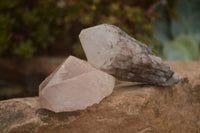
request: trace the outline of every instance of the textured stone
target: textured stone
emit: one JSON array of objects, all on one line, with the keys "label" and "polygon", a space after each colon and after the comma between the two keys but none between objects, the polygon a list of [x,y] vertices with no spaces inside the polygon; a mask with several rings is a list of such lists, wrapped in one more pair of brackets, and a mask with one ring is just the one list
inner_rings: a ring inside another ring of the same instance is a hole
[{"label": "textured stone", "polygon": [[39,94],[41,107],[47,109],[51,110],[55,112],[59,112],[72,111],[84,109],[88,106],[98,103],[105,97],[111,94],[113,90],[115,82],[114,77],[91,66],[91,65],[84,61],[72,56],[69,56],[54,72],[43,81],[39,87]]},{"label": "textured stone", "polygon": [[124,82],[116,86],[112,94],[108,97],[104,99],[98,104],[96,104],[84,110],[80,111],[57,113],[39,108],[39,100],[37,97],[33,98],[23,98],[0,101],[0,133],[69,133],[142,133],[200,133],[200,62],[166,62],[172,65],[175,70],[179,73],[182,78],[181,82],[171,87],[158,87]]},{"label": "textured stone", "polygon": [[178,74],[172,71],[170,66],[163,64],[161,58],[156,56],[150,51],[146,45],[136,40],[115,26],[106,24],[99,25],[89,28],[82,30],[79,36],[82,45],[87,57],[89,63],[102,70],[116,77],[117,79],[125,81],[129,81],[144,82],[150,84],[162,86],[169,86],[174,84],[180,81]]}]

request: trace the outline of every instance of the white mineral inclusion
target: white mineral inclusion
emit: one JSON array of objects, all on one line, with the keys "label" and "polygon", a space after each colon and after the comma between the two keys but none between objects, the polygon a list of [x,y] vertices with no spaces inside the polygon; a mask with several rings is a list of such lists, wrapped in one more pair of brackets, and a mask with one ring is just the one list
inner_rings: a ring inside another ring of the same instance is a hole
[{"label": "white mineral inclusion", "polygon": [[102,99],[106,97],[112,93],[114,87],[115,81],[114,77],[91,66],[91,65],[84,61],[72,56],[69,56],[57,69],[40,84],[39,89],[40,106],[43,108],[51,110],[55,112],[63,112],[81,110],[96,103],[99,103]]},{"label": "white mineral inclusion", "polygon": [[[116,29],[112,28],[107,29],[106,26],[107,25],[100,25],[96,26],[82,30],[79,36],[82,45],[87,57],[88,61],[89,62],[96,67],[99,68],[106,64],[110,62],[109,59],[112,57],[116,56],[120,49],[119,48],[121,47],[116,47],[117,42],[119,41],[118,32],[116,32]],[[113,50],[110,50],[111,49]]]}]

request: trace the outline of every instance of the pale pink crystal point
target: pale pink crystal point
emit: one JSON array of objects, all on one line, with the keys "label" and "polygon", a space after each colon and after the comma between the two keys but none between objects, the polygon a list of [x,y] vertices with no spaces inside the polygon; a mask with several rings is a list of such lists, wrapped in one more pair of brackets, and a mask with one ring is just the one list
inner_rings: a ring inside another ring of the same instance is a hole
[{"label": "pale pink crystal point", "polygon": [[39,95],[41,108],[43,108],[51,110],[55,112],[63,112],[80,110],[84,109],[89,106],[99,102],[104,98],[112,93],[114,86],[115,81],[114,78],[110,75],[99,70],[91,66],[91,65],[84,61],[72,56],[69,56],[57,69],[40,84],[39,89]]}]

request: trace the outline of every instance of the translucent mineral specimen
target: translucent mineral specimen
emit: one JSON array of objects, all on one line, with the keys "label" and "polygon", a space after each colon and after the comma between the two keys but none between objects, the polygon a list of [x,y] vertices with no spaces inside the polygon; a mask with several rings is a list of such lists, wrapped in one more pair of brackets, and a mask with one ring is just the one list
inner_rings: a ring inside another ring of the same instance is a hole
[{"label": "translucent mineral specimen", "polygon": [[115,26],[106,24],[100,25],[85,29],[82,30],[79,36],[82,45],[87,57],[89,63],[102,70],[114,76],[120,80],[129,81],[144,82],[150,84],[161,86],[168,86],[172,85],[180,81],[178,74],[172,71],[170,66],[166,64],[162,63],[162,60],[151,52],[146,45],[136,40]]},{"label": "translucent mineral specimen", "polygon": [[84,61],[72,56],[69,56],[57,69],[40,84],[39,88],[39,92],[40,104],[42,108],[45,108],[51,110],[55,112],[60,112],[80,110],[84,109],[88,106],[98,103],[104,98],[112,93],[114,86],[114,81],[115,83],[114,77],[91,66],[91,65]]}]

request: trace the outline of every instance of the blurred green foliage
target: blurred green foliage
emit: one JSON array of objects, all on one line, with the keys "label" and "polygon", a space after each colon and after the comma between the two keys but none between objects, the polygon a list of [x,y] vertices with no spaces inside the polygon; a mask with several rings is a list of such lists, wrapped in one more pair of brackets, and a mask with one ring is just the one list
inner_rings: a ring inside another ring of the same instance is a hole
[{"label": "blurred green foliage", "polygon": [[191,37],[187,35],[180,35],[178,36],[174,39],[175,40],[170,41],[164,45],[163,54],[164,58],[170,60],[180,60],[184,61],[185,60],[196,60],[198,58],[199,54],[199,49],[197,44],[195,40]]},{"label": "blurred green foliage", "polygon": [[191,52],[198,46],[200,47],[200,8],[197,6],[200,5],[199,0],[123,0],[119,1],[109,0],[48,0],[43,1],[39,0],[30,1],[24,0],[0,0],[0,57],[8,57],[28,59],[34,56],[60,54],[73,54],[81,58],[84,58],[84,53],[79,40],[78,35],[82,29],[88,27],[104,23],[112,24],[117,26],[135,38],[148,45],[150,49],[152,49],[154,53],[162,54],[165,59],[176,60],[196,60],[199,56],[199,50],[194,50],[196,52]]},{"label": "blurred green foliage", "polygon": [[156,39],[162,44],[163,48],[163,57],[168,60],[179,60],[183,61],[192,60],[196,60],[199,58],[200,54],[200,7],[199,9],[200,1],[198,0],[189,0],[173,1],[171,0],[171,7],[161,8],[161,7],[158,9],[161,14],[160,18],[155,21],[154,24],[156,35]]},{"label": "blurred green foliage", "polygon": [[80,33],[81,29],[99,24],[106,23],[113,24],[123,29],[123,30],[141,41],[150,45],[152,49],[159,49],[159,43],[152,38],[153,28],[153,18],[155,18],[156,14],[153,9],[151,12],[152,7],[158,0],[124,0],[120,1],[108,0],[56,0],[47,0],[43,1],[39,0],[30,1],[24,0],[0,0],[0,56],[3,57],[26,58],[27,59],[33,56],[49,54],[49,49],[58,54],[66,48],[78,57],[83,57],[84,55],[83,51],[78,38],[78,34]]}]

